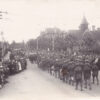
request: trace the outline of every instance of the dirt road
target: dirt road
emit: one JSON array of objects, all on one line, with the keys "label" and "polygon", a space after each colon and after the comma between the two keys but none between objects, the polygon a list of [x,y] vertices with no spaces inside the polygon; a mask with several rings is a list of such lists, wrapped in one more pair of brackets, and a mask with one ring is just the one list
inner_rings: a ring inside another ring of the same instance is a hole
[{"label": "dirt road", "polygon": [[75,87],[74,87],[64,83],[60,80],[53,77],[37,68],[37,66],[28,62],[28,66],[27,70],[24,71],[20,73],[13,76],[10,76],[8,80],[10,82],[6,84],[3,89],[0,90],[0,100],[31,100],[66,100],[70,99],[75,100],[86,100],[90,98],[94,98],[97,99],[99,98],[100,90],[100,86],[97,87],[96,85],[93,86],[93,90],[92,91],[86,90],[82,91],[78,90],[76,92]]}]

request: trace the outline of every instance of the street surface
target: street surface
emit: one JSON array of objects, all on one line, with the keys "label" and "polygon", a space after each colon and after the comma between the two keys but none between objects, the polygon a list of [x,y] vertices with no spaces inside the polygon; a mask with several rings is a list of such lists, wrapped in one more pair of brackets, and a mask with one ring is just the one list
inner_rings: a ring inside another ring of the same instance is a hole
[{"label": "street surface", "polygon": [[36,64],[31,64],[28,60],[28,66],[27,70],[24,71],[20,73],[9,77],[8,79],[9,83],[6,84],[0,91],[0,100],[69,100],[67,99],[74,100],[86,100],[93,99],[98,100],[100,95],[100,86],[94,85],[92,91],[88,90],[85,89],[85,90],[81,92],[80,90],[75,90],[75,87],[62,82],[61,80],[57,79],[52,76],[51,77],[48,73],[41,71],[39,68],[38,69]]}]

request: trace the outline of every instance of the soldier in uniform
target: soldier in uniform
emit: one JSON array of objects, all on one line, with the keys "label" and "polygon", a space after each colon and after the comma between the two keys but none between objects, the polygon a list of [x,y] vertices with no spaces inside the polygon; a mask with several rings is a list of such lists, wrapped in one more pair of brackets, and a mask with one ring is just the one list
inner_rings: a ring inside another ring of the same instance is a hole
[{"label": "soldier in uniform", "polygon": [[82,77],[82,66],[79,64],[77,64],[74,69],[74,74],[76,85],[76,89],[75,87],[76,91],[78,88],[79,83],[80,84],[81,92],[83,90]]},{"label": "soldier in uniform", "polygon": [[86,62],[83,67],[83,74],[85,83],[85,87],[86,89],[88,85],[90,90],[91,90],[91,67],[89,63],[90,62]]},{"label": "soldier in uniform", "polygon": [[98,66],[94,63],[93,62],[92,71],[93,83],[94,85],[95,81],[95,79],[96,77],[97,85],[99,85],[99,81],[98,76],[99,70]]}]

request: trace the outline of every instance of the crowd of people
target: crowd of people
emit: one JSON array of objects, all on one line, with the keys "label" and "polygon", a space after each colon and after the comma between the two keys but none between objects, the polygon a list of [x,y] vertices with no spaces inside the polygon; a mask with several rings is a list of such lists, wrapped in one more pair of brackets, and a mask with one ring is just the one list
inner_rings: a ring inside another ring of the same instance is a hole
[{"label": "crowd of people", "polygon": [[7,83],[9,82],[7,80],[10,75],[13,75],[22,71],[26,69],[27,67],[27,63],[25,55],[22,51],[13,50],[9,52],[8,52],[5,57],[1,57],[0,60],[0,88],[2,88],[6,82]]},{"label": "crowd of people", "polygon": [[32,63],[35,62],[38,64],[38,67],[45,71],[46,71],[57,78],[58,78],[71,85],[75,86],[76,91],[79,87],[80,85],[80,88],[81,92],[84,88],[88,88],[90,90],[92,89],[92,85],[95,84],[99,85],[99,78],[98,78],[100,66],[100,60],[99,55],[95,55],[91,54],[90,55],[86,54],[82,54],[82,53],[79,54],[75,53],[68,55],[63,53],[53,52],[37,52],[39,53],[31,54],[29,57],[29,58]]},{"label": "crowd of people", "polygon": [[[100,63],[100,59],[99,55],[89,54],[77,53],[75,52],[71,54],[66,54],[62,52],[50,52],[43,51],[45,52],[40,51],[40,52],[33,53],[29,55],[29,59],[31,62],[32,63],[37,63],[38,67],[44,71],[47,71],[51,75],[57,78],[58,78],[64,82],[65,82],[75,87],[76,91],[80,87],[81,92],[84,88],[91,90],[93,84],[97,84],[98,87],[99,83],[99,77]],[[20,50],[13,50],[8,53],[9,56],[2,59],[1,57],[0,62],[0,87],[1,89],[6,82],[7,84],[7,78],[11,75],[18,73],[26,69],[27,67],[27,62],[25,52]],[[6,58],[8,59],[5,59]]]}]

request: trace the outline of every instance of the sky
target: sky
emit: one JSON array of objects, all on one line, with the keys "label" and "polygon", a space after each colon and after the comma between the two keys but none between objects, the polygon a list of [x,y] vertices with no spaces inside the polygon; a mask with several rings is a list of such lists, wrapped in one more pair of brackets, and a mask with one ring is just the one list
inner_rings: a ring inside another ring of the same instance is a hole
[{"label": "sky", "polygon": [[[90,29],[92,25],[94,25],[97,27],[95,28],[100,27],[100,0],[0,0],[0,11],[6,11],[9,13],[7,14],[3,14],[2,18],[4,19],[0,20],[0,32],[1,32],[5,33],[3,35],[6,41],[12,42],[14,40],[17,42],[28,41],[29,39],[36,38],[38,35],[39,37],[40,32],[46,29],[47,28],[57,27],[63,30],[67,31],[73,29],[78,29],[84,15],[86,17],[89,23],[89,27]],[[0,35],[0,39],[1,41],[1,37]]]}]

